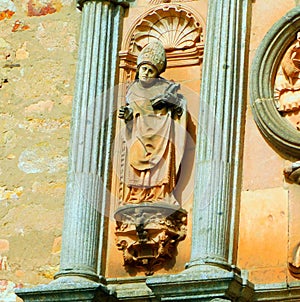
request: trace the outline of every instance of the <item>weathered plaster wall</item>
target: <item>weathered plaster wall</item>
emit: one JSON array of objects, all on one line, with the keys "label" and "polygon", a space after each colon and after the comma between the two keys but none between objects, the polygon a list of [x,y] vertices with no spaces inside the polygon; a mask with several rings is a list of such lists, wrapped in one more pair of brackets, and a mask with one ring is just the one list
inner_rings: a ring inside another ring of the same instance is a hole
[{"label": "weathered plaster wall", "polygon": [[15,301],[16,297],[12,293],[12,288],[49,282],[58,268],[63,214],[63,207],[67,166],[70,119],[78,43],[80,16],[74,0],[24,0],[20,1],[0,0],[0,148],[0,301]]},{"label": "weathered plaster wall", "polygon": [[[249,100],[248,103],[246,117],[245,142],[243,172],[243,190],[242,194],[239,237],[239,248],[238,267],[248,270],[250,282],[259,283],[280,283],[293,280],[287,268],[288,259],[291,255],[293,249],[300,240],[299,215],[299,205],[300,189],[297,185],[288,183],[284,178],[283,169],[290,162],[288,157],[283,157],[268,144],[259,131],[254,121]],[[272,25],[298,4],[297,1],[285,0],[275,1],[254,1],[252,11],[252,22],[250,42],[250,68],[257,48]]]}]

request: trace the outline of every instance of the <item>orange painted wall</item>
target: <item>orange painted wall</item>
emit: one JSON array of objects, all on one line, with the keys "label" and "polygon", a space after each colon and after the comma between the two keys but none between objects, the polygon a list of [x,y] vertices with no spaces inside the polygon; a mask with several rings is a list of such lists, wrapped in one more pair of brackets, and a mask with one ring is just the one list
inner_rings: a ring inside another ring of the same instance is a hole
[{"label": "orange painted wall", "polygon": [[[245,139],[243,169],[243,182],[241,202],[238,255],[238,267],[248,271],[250,281],[254,283],[279,283],[294,280],[287,268],[288,261],[293,249],[300,241],[299,209],[300,205],[300,189],[298,185],[288,183],[285,179],[283,173],[284,167],[290,163],[289,158],[283,158],[268,144],[259,131],[254,121],[250,106],[250,100],[248,99],[246,118]],[[289,0],[270,1],[254,1],[252,9],[252,18],[250,44],[250,68],[257,48],[270,28],[290,10],[296,6],[296,2]]]}]

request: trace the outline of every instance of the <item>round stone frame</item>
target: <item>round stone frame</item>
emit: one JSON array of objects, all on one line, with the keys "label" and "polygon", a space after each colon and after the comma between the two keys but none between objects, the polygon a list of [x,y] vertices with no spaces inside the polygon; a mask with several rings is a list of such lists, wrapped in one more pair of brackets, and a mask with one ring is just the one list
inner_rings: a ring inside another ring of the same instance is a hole
[{"label": "round stone frame", "polygon": [[296,39],[296,35],[300,30],[300,5],[289,12],[275,24],[273,26],[264,38],[257,51],[251,68],[250,85],[250,93],[251,105],[255,121],[263,134],[270,143],[280,152],[298,159],[300,158],[300,132],[293,127],[287,120],[282,117],[277,109],[274,97],[274,82],[277,71],[284,54],[293,41]]}]

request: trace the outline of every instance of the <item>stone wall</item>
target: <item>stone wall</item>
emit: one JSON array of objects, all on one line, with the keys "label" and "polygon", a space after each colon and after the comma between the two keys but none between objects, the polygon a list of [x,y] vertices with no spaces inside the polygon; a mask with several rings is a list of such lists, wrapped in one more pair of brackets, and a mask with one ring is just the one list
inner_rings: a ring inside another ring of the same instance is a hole
[{"label": "stone wall", "polygon": [[49,282],[58,269],[63,217],[63,207],[67,167],[70,120],[77,54],[80,17],[80,12],[76,10],[76,3],[72,0],[17,0],[0,0],[0,140],[0,301],[15,301],[16,297],[12,292],[13,288]]},{"label": "stone wall", "polygon": [[[243,174],[243,181],[240,222],[238,267],[248,271],[250,281],[256,284],[281,283],[296,281],[288,271],[288,260],[292,257],[293,250],[300,240],[299,215],[299,202],[300,186],[286,181],[282,170],[295,159],[281,154],[270,144],[265,139],[255,123],[249,100],[248,101],[246,119],[245,140]],[[252,9],[252,20],[250,42],[250,68],[258,48],[264,37],[274,24],[286,14],[298,5],[298,1],[278,1],[254,1]]]}]

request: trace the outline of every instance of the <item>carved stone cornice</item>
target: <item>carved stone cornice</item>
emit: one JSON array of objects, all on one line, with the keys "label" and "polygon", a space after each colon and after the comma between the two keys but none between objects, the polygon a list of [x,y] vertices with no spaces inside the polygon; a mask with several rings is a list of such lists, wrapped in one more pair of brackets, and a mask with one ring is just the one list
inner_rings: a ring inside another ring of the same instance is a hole
[{"label": "carved stone cornice", "polygon": [[300,297],[300,282],[294,282],[290,283],[268,284],[259,284],[255,285],[255,293],[253,301],[258,301],[263,302],[267,301],[271,302],[292,301],[299,301]]},{"label": "carved stone cornice", "polygon": [[43,301],[46,302],[58,302],[56,301],[65,302],[89,302],[97,300],[98,301],[108,302],[108,301],[112,302],[116,301],[113,296],[113,292],[107,289],[104,285],[94,282],[89,281],[83,278],[70,278],[58,281],[54,281],[49,284],[45,285],[39,285],[34,288],[22,289],[16,290],[16,294],[24,300],[24,301],[29,302]]},{"label": "carved stone cornice", "polygon": [[287,49],[295,39],[300,27],[300,8],[298,5],[276,23],[274,25],[264,38],[256,53],[252,66],[250,82],[250,90],[251,104],[253,111],[254,118],[260,130],[267,140],[279,151],[287,155],[293,156],[298,159],[300,155],[300,133],[285,119],[281,116],[274,98],[274,87],[275,77],[280,63]]}]

